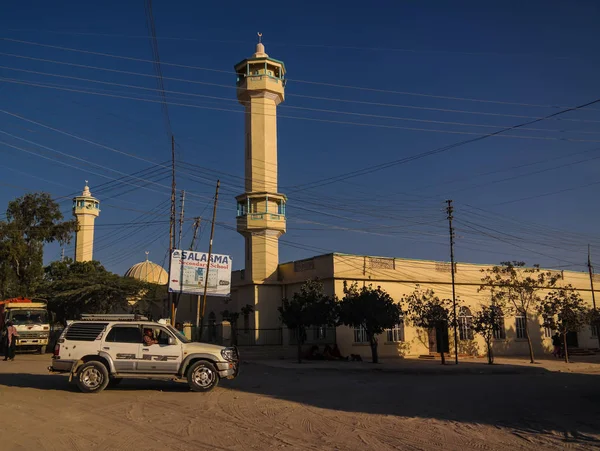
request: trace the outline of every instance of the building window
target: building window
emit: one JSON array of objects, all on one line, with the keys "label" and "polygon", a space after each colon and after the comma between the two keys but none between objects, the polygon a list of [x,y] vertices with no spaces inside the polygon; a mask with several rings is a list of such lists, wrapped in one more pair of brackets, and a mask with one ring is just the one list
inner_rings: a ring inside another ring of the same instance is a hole
[{"label": "building window", "polygon": [[517,339],[525,339],[526,337],[526,318],[523,314],[516,316],[515,321],[516,319],[516,335]]},{"label": "building window", "polygon": [[473,320],[471,312],[469,308],[465,307],[461,307],[459,313],[458,322],[459,328],[459,332],[460,340],[473,340],[473,335],[472,324]]},{"label": "building window", "polygon": [[314,329],[314,339],[317,341],[321,340],[325,340],[327,336],[327,326],[323,325]]},{"label": "building window", "polygon": [[494,339],[501,340],[502,340],[506,339],[505,326],[504,316],[502,315],[495,318],[498,326],[497,330],[494,330],[493,335]]},{"label": "building window", "polygon": [[365,328],[362,326],[359,327],[354,329],[354,343],[368,343],[367,334]]},{"label": "building window", "polygon": [[387,330],[387,342],[404,342],[405,338],[404,331],[404,323],[402,319],[401,320],[394,328],[388,329]]}]

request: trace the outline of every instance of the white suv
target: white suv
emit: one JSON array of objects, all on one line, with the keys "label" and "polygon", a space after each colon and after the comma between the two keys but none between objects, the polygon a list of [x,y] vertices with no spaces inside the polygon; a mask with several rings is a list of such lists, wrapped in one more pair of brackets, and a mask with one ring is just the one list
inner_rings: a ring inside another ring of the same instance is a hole
[{"label": "white suv", "polygon": [[169,380],[186,380],[193,391],[208,391],[215,387],[221,378],[234,379],[239,373],[239,355],[236,347],[225,347],[204,343],[192,342],[171,326],[145,320],[123,318],[117,319],[109,314],[82,321],[74,321],[63,331],[55,347],[49,372],[58,373],[70,373],[69,382],[74,378],[80,390],[86,393],[95,393],[103,390],[110,384],[117,384],[124,378],[164,379]]}]

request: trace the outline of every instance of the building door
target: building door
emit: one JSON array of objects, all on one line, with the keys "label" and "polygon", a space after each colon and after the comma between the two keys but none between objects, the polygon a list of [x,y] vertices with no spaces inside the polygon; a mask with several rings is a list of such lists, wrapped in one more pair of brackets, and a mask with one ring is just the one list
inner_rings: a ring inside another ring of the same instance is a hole
[{"label": "building door", "polygon": [[102,351],[106,352],[112,358],[117,372],[121,373],[136,372],[137,355],[140,343],[142,339],[142,334],[139,326],[131,325],[114,325],[106,337],[102,345]]},{"label": "building door", "polygon": [[578,347],[578,337],[577,332],[568,332],[566,337],[567,347],[570,348],[574,348]]},{"label": "building door", "polygon": [[436,333],[435,329],[431,328],[433,329],[428,329],[428,333],[429,351],[431,353],[436,353],[437,351],[437,346]]},{"label": "building door", "polygon": [[176,374],[182,361],[182,351],[180,342],[176,339],[174,344],[169,344],[169,338],[173,338],[172,334],[163,327],[150,325],[146,325],[143,327],[145,335],[148,330],[152,331],[152,336],[158,342],[150,345],[144,344],[139,344],[139,359],[137,365],[138,372],[163,373]]},{"label": "building door", "polygon": [[449,353],[448,331],[448,327],[436,327],[428,330],[428,334],[429,348],[430,353],[442,353],[441,345],[443,341],[443,353]]}]

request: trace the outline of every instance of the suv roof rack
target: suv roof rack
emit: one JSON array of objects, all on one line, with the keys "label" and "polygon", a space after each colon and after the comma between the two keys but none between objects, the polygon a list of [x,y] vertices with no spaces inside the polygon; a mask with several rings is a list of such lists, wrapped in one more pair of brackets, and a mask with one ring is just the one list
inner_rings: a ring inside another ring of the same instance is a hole
[{"label": "suv roof rack", "polygon": [[99,321],[97,320],[106,321],[149,321],[147,317],[141,315],[135,314],[81,314],[81,321]]}]

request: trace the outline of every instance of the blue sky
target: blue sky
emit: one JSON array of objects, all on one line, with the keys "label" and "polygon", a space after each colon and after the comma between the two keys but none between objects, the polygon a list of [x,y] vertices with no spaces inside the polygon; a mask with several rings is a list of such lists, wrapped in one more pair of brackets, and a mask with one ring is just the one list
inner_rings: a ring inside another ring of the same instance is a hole
[{"label": "blue sky", "polygon": [[[222,179],[217,222],[235,226],[235,195],[243,192],[243,108],[235,100],[233,64],[252,54],[258,30],[263,33],[267,54],[284,61],[288,70],[287,101],[279,108],[279,190],[289,195],[288,230],[280,244],[280,260],[286,261],[332,251],[447,261],[449,252],[444,200],[451,198],[455,202],[456,256],[458,261],[493,263],[512,258],[567,269],[584,269],[588,242],[600,256],[598,196],[600,192],[600,103],[494,137],[323,186],[324,179],[416,155],[532,120],[600,98],[598,83],[600,64],[600,6],[595,2],[369,2],[238,2],[154,2],[153,6],[161,60],[171,125],[177,144],[178,188],[187,190],[184,245],[189,246],[192,216],[209,217],[216,178]],[[150,251],[150,259],[163,264],[167,245],[170,144],[153,74],[152,57],[143,2],[59,2],[25,1],[2,7],[0,53],[0,109],[22,117],[0,113],[0,205],[26,192],[43,190],[64,198],[63,209],[70,216],[70,195],[81,190],[86,179],[101,202],[95,257],[120,274]],[[243,238],[220,224],[216,229],[214,252],[232,255],[237,269],[243,260]],[[58,246],[47,246],[46,262],[61,256]],[[206,249],[209,227],[204,222],[199,249]],[[137,176],[118,182],[114,179],[139,171]]]}]

